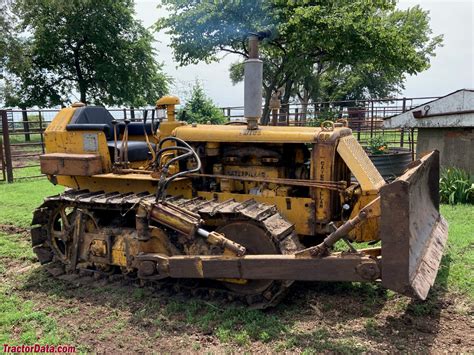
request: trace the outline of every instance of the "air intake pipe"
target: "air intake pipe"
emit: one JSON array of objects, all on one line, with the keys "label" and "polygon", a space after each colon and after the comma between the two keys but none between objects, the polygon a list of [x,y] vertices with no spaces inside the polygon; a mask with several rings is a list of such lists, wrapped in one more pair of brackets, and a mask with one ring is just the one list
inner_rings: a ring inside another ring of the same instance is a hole
[{"label": "air intake pipe", "polygon": [[270,33],[268,32],[259,32],[257,33],[250,33],[248,37],[249,56],[244,63],[244,116],[247,121],[247,128],[250,130],[258,129],[258,121],[262,115],[262,94],[263,72],[263,62],[259,58],[259,42],[264,38],[269,37]]}]

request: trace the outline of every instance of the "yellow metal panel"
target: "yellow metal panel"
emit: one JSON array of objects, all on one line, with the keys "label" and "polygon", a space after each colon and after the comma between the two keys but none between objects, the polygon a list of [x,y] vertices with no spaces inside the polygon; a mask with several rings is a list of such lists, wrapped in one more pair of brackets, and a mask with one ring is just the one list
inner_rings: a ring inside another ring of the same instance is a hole
[{"label": "yellow metal panel", "polygon": [[289,221],[295,224],[295,229],[298,234],[305,235],[312,235],[313,233],[314,215],[313,200],[309,198],[294,198],[277,196],[273,197],[265,197],[257,195],[243,194],[205,192],[201,191],[197,194],[207,199],[212,199],[217,196],[218,201],[224,201],[232,198],[239,202],[242,202],[249,199],[253,199],[259,202],[271,205],[275,205],[280,213]]},{"label": "yellow metal panel", "polygon": [[[349,238],[357,242],[366,242],[378,240],[380,239],[379,232],[380,210],[380,202],[374,204],[366,220],[356,226],[353,230],[349,232]],[[377,195],[362,195],[359,199],[354,207],[350,217],[351,219],[355,217],[360,211],[362,209],[379,196]]]},{"label": "yellow metal panel", "polygon": [[[66,131],[56,131],[46,131],[44,135],[46,153],[57,153],[90,154],[95,154],[100,156],[104,171],[110,171],[111,167],[111,161],[105,135],[103,132],[91,131],[77,131],[72,132]],[[86,143],[87,137],[95,137],[96,145],[95,150],[90,150],[92,144],[88,145]]]},{"label": "yellow metal panel", "polygon": [[[131,192],[138,193],[146,191],[152,193],[156,193],[157,183],[158,179],[152,179],[149,175],[139,174],[126,174],[122,175],[114,174],[105,174],[89,177],[83,177],[79,176],[75,177],[65,176],[58,176],[57,179],[58,184],[76,189],[87,189],[91,191],[118,192],[122,193]],[[181,195],[185,198],[192,198],[192,188],[190,179],[177,179],[170,184],[167,191],[171,195]]]},{"label": "yellow metal panel", "polygon": [[[174,129],[173,135],[186,141],[193,142],[193,141],[206,142],[252,142],[256,143],[260,142],[283,143],[311,143],[316,141],[317,135],[321,132],[321,128],[315,127],[294,127],[282,126],[278,127],[268,126],[261,126],[256,130],[248,130],[246,126],[240,125],[197,125],[195,126],[187,125]],[[331,132],[327,132],[330,136],[337,135],[351,135],[351,130],[347,128],[337,128]]]},{"label": "yellow metal panel", "polygon": [[[313,151],[313,164],[312,177],[314,180],[325,181],[332,181],[332,173],[334,169],[334,145],[328,144],[319,144],[314,146]],[[332,210],[331,205],[331,191],[323,188],[316,188],[314,191],[314,198],[316,205],[316,221],[319,223],[326,223],[330,221],[332,216],[331,215]]]},{"label": "yellow metal panel", "polygon": [[66,126],[70,121],[76,109],[77,108],[69,107],[68,108],[64,108],[59,111],[51,122],[46,129],[45,132],[57,132],[64,131],[66,130]]},{"label": "yellow metal panel", "polygon": [[337,147],[337,151],[345,162],[360,184],[363,192],[372,192],[377,191],[386,183],[364,150],[353,136],[351,135],[340,139]]}]

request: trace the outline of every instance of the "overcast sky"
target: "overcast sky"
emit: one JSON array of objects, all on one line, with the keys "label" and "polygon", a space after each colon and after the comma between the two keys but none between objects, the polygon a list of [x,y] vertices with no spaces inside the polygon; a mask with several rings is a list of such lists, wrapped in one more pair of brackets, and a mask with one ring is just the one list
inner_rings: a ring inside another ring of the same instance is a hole
[{"label": "overcast sky", "polygon": [[[474,88],[474,0],[455,1],[451,0],[400,0],[398,6],[403,9],[419,4],[424,10],[429,10],[431,19],[431,27],[435,35],[444,34],[444,47],[437,49],[437,55],[431,61],[431,68],[415,76],[409,77],[406,82],[406,89],[402,96],[409,97],[432,96],[440,96],[461,88]],[[178,68],[173,59],[172,50],[168,47],[170,38],[163,33],[155,34],[156,41],[155,46],[158,51],[158,61],[163,62],[166,72],[174,78],[175,84],[171,89],[172,93],[183,96],[196,79],[202,82],[207,93],[218,106],[239,106],[243,104],[243,84],[233,86],[229,78],[228,69],[230,64],[240,58],[232,55],[225,56],[219,63],[192,65]],[[162,9],[157,9],[160,0],[136,0],[136,10],[137,16],[145,26],[151,26],[160,17],[166,16]]]}]

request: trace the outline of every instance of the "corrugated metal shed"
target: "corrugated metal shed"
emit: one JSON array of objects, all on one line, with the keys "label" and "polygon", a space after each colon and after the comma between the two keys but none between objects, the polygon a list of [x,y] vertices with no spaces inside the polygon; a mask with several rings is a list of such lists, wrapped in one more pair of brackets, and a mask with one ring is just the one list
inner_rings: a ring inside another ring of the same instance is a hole
[{"label": "corrugated metal shed", "polygon": [[474,127],[474,89],[461,89],[445,96],[421,105],[403,113],[390,117],[384,120],[384,128],[429,128]]}]

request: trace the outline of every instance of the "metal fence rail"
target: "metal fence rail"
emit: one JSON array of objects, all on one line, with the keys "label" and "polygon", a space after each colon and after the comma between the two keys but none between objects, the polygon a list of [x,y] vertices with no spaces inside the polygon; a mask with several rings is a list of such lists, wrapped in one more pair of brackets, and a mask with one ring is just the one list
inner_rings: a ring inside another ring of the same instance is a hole
[{"label": "metal fence rail", "polygon": [[[417,132],[413,129],[384,129],[383,124],[384,118],[403,112],[434,98],[434,97],[387,99],[367,101],[355,101],[323,102],[307,105],[292,103],[270,112],[270,125],[308,126],[319,126],[320,122],[327,118],[346,118],[358,141],[363,145],[367,145],[371,137],[382,135],[389,146],[394,147],[408,147],[414,156]],[[0,109],[1,124],[0,145],[0,181],[12,182],[20,179],[42,177],[39,167],[39,156],[45,152],[44,143],[44,131],[60,109]],[[118,120],[130,119],[132,121],[157,120],[155,109],[151,108],[134,109],[120,108],[112,108],[108,111]],[[223,107],[222,111],[226,118],[230,121],[243,119],[243,107]]]}]

